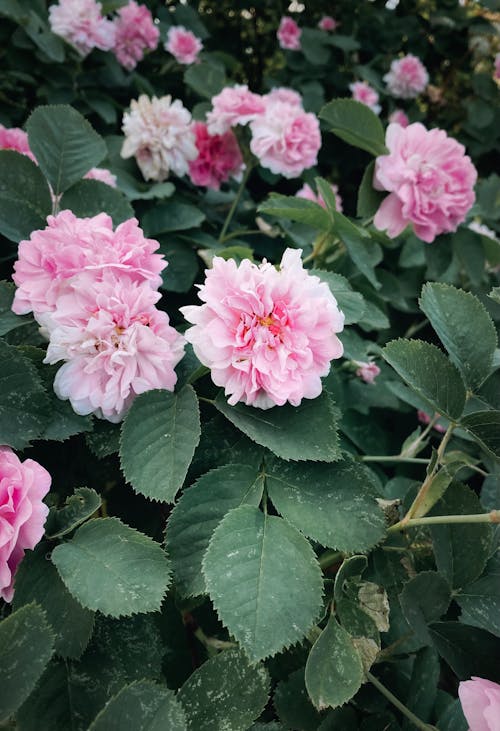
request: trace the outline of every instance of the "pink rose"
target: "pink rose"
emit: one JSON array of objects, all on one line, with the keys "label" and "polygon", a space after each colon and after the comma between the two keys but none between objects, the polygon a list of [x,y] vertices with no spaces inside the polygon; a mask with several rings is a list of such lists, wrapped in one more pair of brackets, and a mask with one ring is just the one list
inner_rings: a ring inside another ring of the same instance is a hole
[{"label": "pink rose", "polygon": [[117,185],[117,181],[116,176],[106,169],[102,168],[93,168],[83,177],[86,179],[90,179],[99,181],[104,183],[116,189]]},{"label": "pink rose", "polygon": [[266,105],[271,102],[279,101],[287,103],[300,108],[303,108],[301,95],[299,93],[292,89],[284,87],[278,87],[272,89],[268,94],[264,95],[263,99]]},{"label": "pink rose", "polygon": [[465,148],[440,129],[427,130],[421,123],[414,123],[404,128],[397,124],[389,124],[386,134],[386,145],[390,153],[377,157],[373,184],[376,189],[389,191],[390,195],[384,199],[374,218],[374,226],[380,230],[385,230],[390,238],[398,236],[407,226],[411,225],[416,236],[427,242],[432,242],[437,235],[454,231],[464,219],[475,201],[474,187],[477,177],[477,172],[469,157],[465,155]]},{"label": "pink rose", "polygon": [[294,20],[288,16],[282,16],[277,33],[277,37],[281,48],[291,50],[300,50],[301,46],[300,39],[302,31]]},{"label": "pink rose", "polygon": [[231,178],[240,179],[244,166],[243,160],[236,137],[230,129],[222,135],[212,135],[208,133],[207,125],[202,122],[194,122],[193,127],[196,138],[196,144],[198,151],[198,157],[189,163],[189,176],[194,184],[218,190],[221,184]]},{"label": "pink rose", "polygon": [[381,108],[379,104],[379,95],[368,83],[361,81],[355,82],[349,85],[349,89],[351,90],[353,99],[367,106],[376,114],[380,114]]},{"label": "pink rose", "polygon": [[49,5],[49,21],[52,32],[60,36],[75,47],[81,55],[85,56],[94,48],[107,51],[113,48],[115,41],[115,24],[103,16],[101,3],[91,0],[59,0],[58,4]]},{"label": "pink rose", "polygon": [[8,602],[12,601],[14,590],[13,586],[16,570],[24,555],[26,549],[34,549],[43,536],[43,529],[49,510],[42,500],[48,492],[51,484],[51,476],[41,465],[29,458],[22,462],[8,446],[1,446],[0,451],[0,597]]},{"label": "pink rose", "polygon": [[212,98],[212,103],[213,109],[207,115],[207,123],[209,134],[223,134],[229,130],[232,126],[239,125],[244,125],[251,121],[264,112],[265,108],[265,103],[262,97],[249,91],[247,85],[235,85],[237,86],[224,88],[219,94]]},{"label": "pink rose", "polygon": [[[426,412],[422,410],[417,410],[417,417],[421,424],[427,425],[431,423],[431,418]],[[447,430],[440,424],[436,423],[433,428],[439,433],[443,433]],[[432,418],[441,416],[436,412]]]},{"label": "pink rose", "polygon": [[494,64],[494,79],[498,81],[500,81],[500,53],[499,53],[495,55]]},{"label": "pink rose", "polygon": [[146,49],[153,50],[157,47],[160,34],[159,28],[155,25],[150,10],[144,5],[138,5],[134,0],[130,0],[128,4],[119,8],[114,22],[115,28],[115,42],[113,50],[119,63],[127,69],[132,71],[143,57]]},{"label": "pink rose", "polygon": [[488,680],[473,676],[471,680],[460,682],[458,692],[464,715],[470,727],[470,731],[498,731],[500,720],[500,685]]},{"label": "pink rose", "polygon": [[168,29],[167,40],[164,46],[167,51],[173,55],[178,63],[185,65],[189,65],[197,62],[199,54],[203,47],[201,40],[192,32],[181,26],[173,26]]},{"label": "pink rose", "polygon": [[180,308],[186,319],[194,325],[185,334],[200,361],[210,368],[213,382],[223,387],[231,405],[239,402],[265,409],[288,402],[298,407],[303,398],[316,398],[322,391],[321,378],[330,371],[330,360],[342,357],[343,347],[336,334],[343,330],[344,318],[328,286],[303,268],[300,250],[286,249],[279,270],[267,262],[257,265],[245,259],[238,267],[234,261],[213,257],[213,268],[206,273],[206,279],[199,292],[203,305]]},{"label": "pink rose", "polygon": [[368,362],[354,361],[354,364],[358,366],[356,372],[356,376],[360,378],[365,382],[369,384],[374,384],[376,377],[380,374],[381,370],[376,364],[372,362]]},{"label": "pink rose", "polygon": [[329,16],[323,16],[318,24],[318,28],[325,31],[335,31],[339,24],[333,17]]},{"label": "pink rose", "polygon": [[273,173],[280,174],[287,178],[299,177],[303,171],[317,163],[317,155],[321,146],[321,138],[318,120],[314,114],[304,112],[300,107],[284,102],[278,102],[267,103],[264,114],[257,117],[250,123],[252,136],[250,148],[263,167],[270,169]]},{"label": "pink rose", "polygon": [[409,120],[407,116],[404,111],[400,109],[395,109],[389,117],[389,123],[399,124],[403,127],[407,127],[409,124]]},{"label": "pink rose", "polygon": [[399,98],[414,98],[424,91],[429,81],[429,76],[427,70],[418,57],[409,54],[399,59],[394,59],[391,63],[390,70],[383,78],[387,85],[388,91],[392,96]]},{"label": "pink rose", "polygon": [[[326,203],[320,194],[316,194],[312,188],[306,183],[300,190],[295,193],[296,197],[302,198],[319,204],[321,207],[326,208]],[[343,212],[342,199],[338,193],[338,186],[334,184],[331,184],[331,189],[335,196],[336,204],[336,211]]]},{"label": "pink rose", "polygon": [[0,124],[0,149],[6,149],[16,151],[29,157],[32,161],[36,163],[36,159],[30,149],[28,139],[28,134],[19,128],[6,128]]}]

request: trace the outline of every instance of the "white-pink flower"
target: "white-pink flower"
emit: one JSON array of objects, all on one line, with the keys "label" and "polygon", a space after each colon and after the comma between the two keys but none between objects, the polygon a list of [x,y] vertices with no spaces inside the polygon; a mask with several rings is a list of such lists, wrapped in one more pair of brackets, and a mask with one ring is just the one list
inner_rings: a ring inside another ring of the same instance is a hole
[{"label": "white-pink flower", "polygon": [[404,111],[400,109],[395,109],[389,117],[389,123],[399,124],[403,127],[407,127],[410,123],[408,117]]},{"label": "white-pink flower", "polygon": [[399,59],[394,59],[391,63],[390,70],[383,78],[387,85],[388,92],[393,96],[397,98],[414,98],[424,91],[429,81],[429,76],[427,70],[418,57],[409,54]]},{"label": "white-pink flower", "polygon": [[367,82],[361,81],[350,84],[349,87],[353,99],[367,106],[376,114],[380,114],[381,108],[379,101],[379,95]]},{"label": "white-pink flower", "polygon": [[374,362],[370,361],[366,362],[358,361],[353,361],[357,368],[355,373],[357,377],[362,379],[366,383],[373,385],[376,377],[380,374],[381,370]]},{"label": "white-pink flower", "polygon": [[329,16],[323,16],[318,23],[318,27],[322,30],[331,32],[336,30],[339,24],[333,17]]},{"label": "white-pink flower", "polygon": [[150,10],[144,5],[140,5],[134,0],[130,0],[127,5],[120,7],[117,12],[117,16],[114,21],[115,29],[115,42],[113,50],[119,63],[127,69],[132,71],[143,57],[146,50],[155,50],[158,44],[160,33],[159,29],[154,23]]},{"label": "white-pink flower", "polygon": [[228,131],[231,127],[238,125],[244,125],[248,123],[264,112],[265,108],[265,101],[261,96],[250,91],[246,85],[237,85],[233,87],[226,87],[217,95],[212,98],[212,109],[207,115],[207,123],[209,134],[223,134]]},{"label": "white-pink flower", "polygon": [[193,32],[188,30],[183,26],[173,26],[168,29],[167,40],[164,45],[165,49],[174,56],[178,64],[189,65],[197,62],[199,54],[203,47],[203,43]]},{"label": "white-pink flower", "polygon": [[190,113],[179,100],[172,101],[171,95],[159,98],[140,95],[138,100],[131,100],[130,111],[124,114],[122,127],[125,137],[121,152],[123,158],[135,157],[143,176],[147,180],[164,181],[171,172],[182,177],[188,172],[190,162],[198,156]]},{"label": "white-pink flower", "polygon": [[[306,182],[295,194],[297,197],[312,201],[320,205],[321,207],[326,208],[326,204],[321,194],[316,194],[312,188]],[[331,189],[335,196],[336,207],[336,211],[343,212],[342,199],[338,193],[338,186],[334,184],[331,184]]]},{"label": "white-pink flower", "polygon": [[302,96],[293,89],[285,87],[275,87],[268,93],[262,97],[266,105],[277,101],[284,102],[303,109]]},{"label": "white-pink flower", "polygon": [[54,311],[57,299],[72,277],[86,270],[91,271],[95,277],[102,276],[105,271],[111,269],[127,275],[132,280],[147,281],[150,288],[157,288],[161,283],[160,273],[167,265],[162,255],[154,253],[159,247],[158,241],[145,238],[136,219],[129,219],[113,229],[112,220],[105,212],[91,218],[77,218],[70,210],[64,210],[56,216],[48,216],[46,229],[33,231],[29,240],[19,242],[18,259],[14,266],[13,280],[17,286],[12,308],[16,314],[24,314],[32,311],[37,319],[45,313]]},{"label": "white-pink flower", "polygon": [[60,399],[69,399],[75,412],[82,415],[94,413],[99,417],[114,422],[120,421],[137,395],[152,389],[164,389],[173,391],[177,378],[174,368],[184,354],[184,339],[169,323],[168,315],[154,307],[161,295],[144,282],[138,282],[114,272],[106,272],[103,278],[97,279],[94,273],[88,271],[73,278],[66,292],[58,298],[56,309],[50,320],[50,340],[44,362],[53,364],[62,360],[66,361],[57,372],[54,381],[54,391]]},{"label": "white-pink flower", "polygon": [[458,692],[463,712],[469,725],[469,731],[497,731],[500,727],[500,685],[489,680],[473,676],[470,680],[460,682]]},{"label": "white-pink flower", "polygon": [[297,23],[289,16],[283,16],[278,27],[277,36],[278,41],[281,48],[289,50],[300,50],[301,46],[300,40],[302,32]]},{"label": "white-pink flower", "polygon": [[32,161],[36,163],[36,159],[30,149],[28,140],[28,136],[26,132],[19,128],[7,128],[0,124],[0,149],[4,149],[16,151],[29,157]]},{"label": "white-pink flower", "polygon": [[34,549],[43,536],[44,526],[49,510],[42,500],[48,492],[51,484],[51,475],[37,462],[29,458],[22,462],[8,446],[0,446],[0,597],[8,602],[12,601],[14,593],[14,577],[19,564],[23,558],[26,549]]},{"label": "white-pink flower", "polygon": [[115,175],[108,170],[103,168],[93,168],[83,177],[86,179],[90,179],[99,181],[104,183],[112,187],[117,188],[117,179]]},{"label": "white-pink flower", "polygon": [[52,31],[74,46],[82,56],[86,56],[94,47],[107,52],[114,47],[115,40],[115,27],[112,21],[103,16],[101,3],[94,0],[59,0],[58,4],[49,5],[49,21]]},{"label": "white-pink flower", "polygon": [[222,135],[209,135],[207,125],[202,122],[194,122],[193,127],[196,137],[196,144],[198,151],[198,157],[189,163],[189,176],[195,185],[208,187],[216,190],[220,188],[221,183],[228,181],[232,177],[237,180],[241,180],[244,164],[239,145],[234,133],[230,130]]},{"label": "white-pink flower", "polygon": [[305,169],[309,168],[317,163],[317,157],[321,144],[321,138],[318,120],[314,114],[304,112],[300,107],[284,102],[276,101],[267,103],[264,114],[257,117],[250,123],[252,136],[250,146],[252,153],[256,156],[263,167],[270,169],[273,173],[280,174],[287,178],[299,177]]},{"label": "white-pink flower", "polygon": [[477,172],[463,146],[440,129],[427,130],[421,123],[414,123],[405,128],[397,124],[389,124],[386,134],[386,145],[389,151],[387,155],[378,156],[376,162],[373,182],[375,189],[389,191],[390,195],[384,199],[374,218],[374,227],[387,232],[388,237],[395,238],[410,224],[416,236],[427,242],[432,242],[437,235],[454,231],[463,222],[475,199],[474,188],[477,177]]},{"label": "white-pink flower", "polygon": [[344,317],[327,285],[303,268],[300,250],[286,249],[279,270],[267,262],[257,265],[245,259],[238,267],[234,261],[214,257],[212,270],[207,271],[205,283],[200,287],[199,297],[205,304],[198,306],[187,306],[180,309],[193,326],[185,334],[200,361],[210,368],[213,382],[224,388],[230,405],[240,402],[265,409],[288,402],[296,406],[305,398],[316,398],[322,391],[321,378],[329,372],[331,360],[343,356],[343,346],[336,334],[343,330]]}]

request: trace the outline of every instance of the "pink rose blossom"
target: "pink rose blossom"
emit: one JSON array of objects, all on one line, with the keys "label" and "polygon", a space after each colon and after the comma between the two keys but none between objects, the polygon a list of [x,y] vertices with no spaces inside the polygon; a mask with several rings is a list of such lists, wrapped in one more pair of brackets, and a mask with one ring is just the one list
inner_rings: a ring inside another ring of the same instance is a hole
[{"label": "pink rose blossom", "polygon": [[349,85],[349,89],[351,90],[353,99],[367,106],[376,114],[380,114],[381,108],[379,101],[379,95],[367,82],[359,81]]},{"label": "pink rose blossom", "polygon": [[7,128],[0,124],[0,149],[6,149],[16,151],[29,157],[32,161],[36,163],[36,159],[30,149],[28,139],[28,134],[19,128]]},{"label": "pink rose blossom", "polygon": [[258,266],[245,258],[238,267],[235,261],[214,257],[212,270],[207,271],[205,283],[200,287],[199,297],[205,303],[200,306],[187,306],[180,309],[193,326],[185,334],[200,361],[211,369],[212,379],[217,386],[223,386],[232,406],[239,402],[265,409],[288,402],[297,407],[303,398],[316,398],[322,391],[321,378],[329,372],[331,359],[342,357],[343,347],[336,334],[343,330],[344,316],[328,286],[303,268],[300,250],[286,249],[279,270],[265,261]]},{"label": "pink rose blossom", "polygon": [[500,53],[499,53],[495,55],[494,64],[494,78],[496,81],[500,81]]},{"label": "pink rose blossom", "polygon": [[397,124],[390,124],[387,129],[386,145],[390,153],[377,157],[373,184],[376,189],[389,191],[390,195],[384,199],[374,218],[375,227],[386,232],[391,239],[397,236],[410,224],[416,236],[429,243],[439,234],[455,231],[474,203],[475,195],[473,190],[477,177],[477,172],[469,157],[465,155],[465,148],[441,129],[428,130],[418,122],[404,128]]},{"label": "pink rose blossom", "polygon": [[44,526],[49,510],[42,500],[48,492],[51,484],[51,476],[42,466],[32,459],[26,459],[23,463],[8,446],[0,446],[0,597],[11,603],[14,592],[14,576],[18,566],[24,556],[26,549],[33,550],[43,536]]},{"label": "pink rose blossom", "polygon": [[399,124],[403,127],[407,127],[409,124],[409,120],[405,112],[400,109],[395,109],[389,117],[389,123]]},{"label": "pink rose blossom", "polygon": [[113,48],[115,41],[115,27],[113,23],[102,15],[102,4],[94,0],[59,0],[59,4],[54,4],[49,7],[49,21],[52,31],[74,46],[84,57],[94,48],[107,51]]},{"label": "pink rose blossom", "polygon": [[181,359],[184,351],[184,339],[169,323],[168,315],[154,306],[161,296],[146,283],[135,281],[123,275],[107,271],[99,281],[93,272],[88,271],[73,278],[66,293],[60,295],[50,322],[50,340],[44,362],[53,364],[62,360],[66,361],[57,372],[54,382],[54,390],[59,399],[69,399],[75,412],[82,415],[94,413],[99,417],[114,422],[120,421],[137,395],[152,389],[164,389],[173,391],[177,378],[174,368]]},{"label": "pink rose blossom", "polygon": [[91,218],[77,218],[70,210],[64,210],[56,216],[48,216],[46,229],[34,231],[29,239],[19,243],[18,258],[14,266],[13,279],[17,287],[12,308],[16,314],[24,314],[33,311],[36,318],[55,309],[57,298],[73,276],[85,270],[92,271],[95,277],[101,276],[105,270],[111,269],[128,275],[132,280],[147,281],[150,288],[157,288],[161,283],[160,273],[167,265],[162,255],[153,253],[160,247],[157,241],[145,238],[135,218],[122,222],[114,232],[112,220],[105,212]]},{"label": "pink rose blossom", "polygon": [[249,91],[247,85],[235,85],[237,86],[224,88],[219,94],[212,98],[212,103],[213,109],[207,115],[207,120],[208,130],[210,134],[223,134],[233,126],[246,124],[254,119],[265,111],[265,103],[262,97]]},{"label": "pink rose blossom", "polygon": [[99,181],[104,183],[112,187],[117,188],[117,181],[116,176],[106,169],[102,168],[93,168],[83,177],[86,179],[90,179]]},{"label": "pink rose blossom", "polygon": [[244,166],[243,159],[236,138],[231,129],[222,135],[209,135],[207,125],[202,122],[194,122],[193,127],[196,138],[196,144],[198,151],[198,157],[189,163],[189,176],[195,185],[208,187],[216,190],[220,189],[220,184],[227,181],[232,177],[238,180],[241,176]]},{"label": "pink rose blossom", "polygon": [[179,99],[172,102],[171,95],[159,98],[141,95],[138,100],[131,100],[130,111],[124,114],[122,127],[125,137],[121,152],[123,158],[135,157],[142,174],[146,180],[164,181],[172,172],[180,177],[188,173],[189,163],[197,157],[197,151],[190,112],[185,108]]},{"label": "pink rose blossom", "polygon": [[272,89],[268,94],[264,95],[263,99],[266,105],[276,101],[285,102],[303,109],[302,97],[299,93],[292,89],[284,87],[278,87]]},{"label": "pink rose blossom", "polygon": [[[321,207],[326,208],[326,204],[321,194],[316,194],[312,188],[306,183],[300,190],[295,193],[296,197],[302,198],[319,204]],[[334,184],[331,184],[331,189],[335,196],[336,204],[336,211],[343,212],[342,199],[338,193],[338,186]]]},{"label": "pink rose blossom", "polygon": [[144,5],[138,5],[134,0],[130,0],[128,4],[118,9],[117,16],[114,21],[115,29],[115,42],[113,50],[119,63],[127,69],[131,71],[144,56],[146,49],[153,50],[157,47],[160,35],[159,29],[154,23],[150,10]]},{"label": "pink rose blossom", "polygon": [[329,16],[323,16],[319,22],[318,26],[321,30],[328,31],[335,31],[339,24],[333,17]]},{"label": "pink rose blossom", "polygon": [[167,51],[173,55],[179,64],[188,65],[198,62],[198,56],[203,47],[202,41],[192,32],[181,26],[173,26],[168,29],[167,40],[164,46]]},{"label": "pink rose blossom", "polygon": [[380,368],[373,362],[368,362],[354,361],[354,364],[358,367],[356,371],[356,376],[362,379],[365,383],[374,385],[375,379],[381,372]]},{"label": "pink rose blossom", "polygon": [[393,96],[399,98],[414,98],[424,91],[429,81],[429,76],[427,70],[418,57],[409,54],[399,59],[394,59],[391,63],[390,70],[383,78],[387,85],[388,92]]},{"label": "pink rose blossom", "polygon": [[[430,424],[431,418],[426,412],[422,410],[418,410],[417,413],[418,420],[423,424],[426,425]],[[447,430],[440,424],[436,423],[433,428],[439,433],[443,433]],[[440,417],[440,415],[436,412],[433,417],[434,418]]]},{"label": "pink rose blossom", "polygon": [[305,112],[297,106],[284,102],[269,102],[263,114],[250,123],[252,136],[250,147],[253,154],[258,158],[261,165],[276,174],[281,174],[287,178],[299,177],[303,171],[317,163],[317,155],[321,146],[321,138],[318,120],[314,114]]},{"label": "pink rose blossom", "polygon": [[463,712],[470,727],[469,731],[498,731],[500,727],[500,685],[489,680],[473,676],[471,680],[460,682],[458,692]]},{"label": "pink rose blossom", "polygon": [[302,31],[294,20],[288,16],[282,16],[277,33],[277,37],[281,48],[289,50],[300,50],[301,46],[300,39]]}]

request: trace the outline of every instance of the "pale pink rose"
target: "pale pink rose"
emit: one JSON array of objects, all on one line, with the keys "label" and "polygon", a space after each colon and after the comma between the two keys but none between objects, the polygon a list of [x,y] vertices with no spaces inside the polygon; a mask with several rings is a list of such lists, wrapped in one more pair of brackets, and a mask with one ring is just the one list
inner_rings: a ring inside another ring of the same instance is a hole
[{"label": "pale pink rose", "polygon": [[389,123],[399,124],[403,127],[407,127],[410,123],[408,118],[405,112],[400,109],[395,109],[389,117]]},{"label": "pale pink rose", "polygon": [[19,128],[7,128],[0,124],[0,149],[4,149],[16,151],[29,157],[32,161],[36,163],[36,159],[30,149],[28,139],[28,134]]},{"label": "pale pink rose", "polygon": [[209,135],[207,125],[202,122],[194,122],[193,127],[196,138],[196,144],[198,151],[198,157],[189,163],[189,175],[193,184],[218,190],[221,184],[231,178],[240,179],[244,168],[243,158],[236,138],[231,129],[222,135]]},{"label": "pale pink rose", "polygon": [[265,103],[262,97],[249,91],[247,85],[235,85],[237,86],[224,88],[219,94],[212,98],[212,111],[208,112],[207,117],[208,130],[210,134],[223,134],[233,126],[238,125],[244,125],[251,121],[264,112],[265,108]]},{"label": "pale pink rose", "polygon": [[93,168],[83,177],[86,179],[90,179],[99,181],[104,183],[116,189],[117,185],[117,180],[116,176],[106,169],[102,168]]},{"label": "pale pink rose", "polygon": [[287,103],[300,108],[303,109],[302,97],[299,93],[292,89],[284,87],[278,87],[272,89],[269,93],[263,96],[264,104],[272,103],[276,101],[286,102]]},{"label": "pale pink rose", "polygon": [[367,82],[361,81],[350,84],[349,87],[353,99],[367,106],[376,114],[380,114],[381,108],[379,101],[379,95]]},{"label": "pale pink rose", "polygon": [[489,680],[473,676],[471,680],[460,682],[458,692],[463,712],[470,727],[469,731],[499,731],[500,727],[500,685]]},{"label": "pale pink rose", "polygon": [[299,177],[305,169],[309,168],[317,163],[317,155],[321,146],[321,138],[318,120],[314,114],[304,112],[300,107],[284,102],[267,102],[265,112],[250,123],[252,136],[250,146],[252,153],[258,158],[261,165],[276,174],[280,174],[287,178]]},{"label": "pale pink rose", "polygon": [[118,9],[117,16],[114,21],[115,29],[115,43],[113,49],[119,63],[127,69],[132,71],[143,57],[146,50],[153,50],[157,47],[160,35],[159,29],[154,23],[150,10],[144,5],[138,5],[134,0],[130,0],[128,4]]},{"label": "pale pink rose", "polygon": [[[417,410],[417,417],[421,424],[428,425],[431,421],[431,417],[427,413],[422,410]],[[443,433],[446,431],[445,427],[440,424],[436,423],[433,428],[439,433]],[[433,418],[441,416],[436,412]]]},{"label": "pale pink rose", "polygon": [[288,16],[282,16],[277,33],[277,38],[281,48],[289,50],[300,50],[301,46],[300,39],[302,31],[294,20]]},{"label": "pale pink rose", "polygon": [[390,195],[384,199],[374,218],[374,226],[380,230],[385,230],[390,238],[397,237],[409,224],[418,238],[430,243],[439,234],[455,231],[474,203],[475,197],[473,188],[477,178],[477,172],[469,157],[465,155],[465,148],[441,129],[428,130],[418,122],[404,128],[397,124],[389,124],[386,134],[386,145],[390,153],[377,157],[373,184],[376,189],[389,191]]},{"label": "pale pink rose", "polygon": [[495,55],[494,64],[494,79],[498,81],[500,81],[500,53],[499,53]]},{"label": "pale pink rose", "polygon": [[125,137],[120,156],[127,158],[134,156],[145,180],[164,181],[171,172],[180,177],[188,173],[189,162],[198,157],[190,112],[185,108],[179,99],[172,102],[171,95],[159,98],[140,95],[138,100],[131,100],[130,111],[124,114],[122,127]]},{"label": "pale pink rose", "polygon": [[399,98],[414,98],[424,91],[429,81],[429,76],[427,70],[418,57],[409,54],[399,59],[394,59],[391,63],[390,70],[383,78],[387,85],[388,92],[393,96]]},{"label": "pale pink rose", "polygon": [[302,267],[301,250],[286,249],[279,270],[265,261],[258,266],[245,258],[238,267],[235,261],[214,257],[212,269],[207,271],[205,283],[200,287],[199,297],[205,304],[180,308],[186,319],[194,325],[185,334],[200,361],[210,368],[213,382],[224,388],[230,405],[240,402],[264,409],[288,402],[297,407],[303,398],[316,398],[322,391],[321,378],[330,371],[330,360],[342,357],[343,347],[336,334],[342,331],[345,318],[328,286]]},{"label": "pale pink rose", "polygon": [[44,362],[53,364],[63,360],[67,362],[57,371],[54,382],[54,390],[59,399],[69,399],[75,412],[82,415],[93,413],[112,422],[120,421],[137,395],[152,389],[164,389],[173,391],[177,378],[174,369],[184,354],[184,339],[169,323],[168,315],[154,307],[161,295],[144,282],[137,282],[124,275],[108,271],[99,281],[93,272],[86,271],[72,279],[65,293],[58,298],[55,311],[50,320],[50,340]]},{"label": "pale pink rose", "polygon": [[203,47],[202,41],[192,32],[181,26],[173,26],[168,29],[167,40],[164,45],[165,50],[172,54],[179,64],[188,65],[198,62],[198,56]]},{"label": "pale pink rose", "polygon": [[[301,198],[314,202],[320,205],[321,207],[326,208],[326,204],[321,194],[316,194],[312,188],[306,182],[302,188],[295,193],[295,196]],[[338,193],[338,186],[334,184],[331,184],[331,188],[335,196],[336,204],[336,211],[343,212],[342,199]]]},{"label": "pale pink rose", "polygon": [[162,282],[160,273],[167,265],[162,255],[154,253],[159,247],[159,243],[152,239],[146,239],[135,218],[122,222],[114,231],[111,217],[104,213],[91,218],[77,218],[70,210],[64,210],[57,215],[47,217],[48,226],[44,229],[34,231],[29,239],[19,242],[18,259],[14,266],[13,280],[17,286],[12,308],[16,314],[24,314],[32,311],[38,320],[43,313],[54,311],[57,299],[72,277],[86,270],[92,271],[96,277],[101,276],[105,270],[111,269],[126,274],[133,280],[147,281],[150,288],[157,288]]},{"label": "pale pink rose", "polygon": [[335,31],[339,24],[333,17],[329,16],[323,16],[319,22],[318,26],[321,30],[328,31]]},{"label": "pale pink rose", "polygon": [[24,556],[26,549],[33,550],[43,536],[44,526],[49,510],[42,500],[48,492],[51,484],[51,476],[42,466],[32,459],[26,459],[23,463],[8,446],[0,446],[0,597],[8,602],[12,601],[14,590],[14,577],[18,566]]},{"label": "pale pink rose", "polygon": [[369,384],[374,384],[376,377],[380,374],[381,370],[375,363],[370,361],[368,362],[354,361],[354,364],[358,366],[358,367],[355,373],[357,377],[361,378],[365,382]]},{"label": "pale pink rose", "polygon": [[115,28],[114,23],[103,16],[101,3],[94,0],[59,0],[59,4],[54,4],[49,7],[49,21],[51,30],[76,48],[82,56],[86,56],[94,47],[107,52],[114,47],[115,40]]}]

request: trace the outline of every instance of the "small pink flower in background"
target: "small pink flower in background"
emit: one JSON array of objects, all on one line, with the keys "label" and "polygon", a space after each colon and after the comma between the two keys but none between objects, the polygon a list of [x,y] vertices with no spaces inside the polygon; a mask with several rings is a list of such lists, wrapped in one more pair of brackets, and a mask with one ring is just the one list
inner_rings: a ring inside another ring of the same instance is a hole
[{"label": "small pink flower in background", "polygon": [[273,102],[278,101],[284,102],[298,107],[303,108],[302,101],[302,97],[299,93],[292,89],[284,87],[278,87],[272,89],[268,94],[264,95],[263,99],[266,105]]},{"label": "small pink flower in background", "polygon": [[289,16],[282,16],[277,33],[277,37],[281,48],[289,50],[300,50],[301,46],[300,41],[301,34],[302,32],[297,23]]},{"label": "small pink flower in background", "polygon": [[[326,208],[326,203],[320,194],[316,194],[312,188],[306,182],[302,188],[295,193],[296,197],[302,198],[319,204],[321,207]],[[335,196],[336,204],[336,211],[343,212],[342,199],[338,193],[338,186],[334,184],[330,185]]]},{"label": "small pink flower in background", "polygon": [[299,177],[303,171],[317,163],[317,155],[321,146],[321,138],[318,120],[314,114],[304,112],[300,107],[284,102],[268,102],[264,114],[255,118],[250,124],[252,136],[250,146],[252,153],[258,158],[261,165],[276,174],[280,174],[287,178]]},{"label": "small pink flower in background", "polygon": [[0,124],[0,149],[6,149],[16,151],[29,157],[32,161],[36,163],[36,159],[30,149],[28,139],[28,134],[19,128],[7,128]]},{"label": "small pink flower in background", "polygon": [[168,29],[167,40],[164,46],[167,51],[173,55],[178,63],[185,65],[189,65],[198,61],[198,56],[203,47],[202,41],[192,32],[181,26],[174,26]]},{"label": "small pink flower in background", "polygon": [[112,187],[117,188],[117,181],[116,176],[106,169],[102,168],[93,168],[83,177],[86,179],[90,179],[99,181],[104,183]]},{"label": "small pink flower in background", "polygon": [[115,24],[103,16],[101,3],[91,0],[59,0],[59,4],[54,4],[49,7],[49,21],[51,30],[76,48],[82,56],[86,56],[94,47],[104,51],[110,50],[114,47],[115,39]]},{"label": "small pink flower in background", "polygon": [[342,331],[345,318],[328,286],[303,268],[300,250],[286,249],[279,270],[267,262],[257,265],[246,259],[237,267],[235,261],[214,257],[212,269],[207,271],[205,283],[200,287],[199,297],[205,304],[180,308],[186,319],[194,325],[185,334],[200,361],[211,369],[212,380],[218,386],[224,387],[229,404],[243,403],[265,409],[288,402],[297,407],[303,398],[316,398],[322,391],[321,378],[329,372],[331,360],[343,356],[343,346],[336,334]]},{"label": "small pink flower in background", "polygon": [[172,172],[180,177],[188,172],[190,162],[198,156],[190,112],[185,108],[180,100],[173,101],[170,95],[160,98],[141,95],[138,100],[131,100],[130,111],[124,114],[122,127],[125,137],[121,152],[123,159],[134,156],[145,180],[164,181]]},{"label": "small pink flower in background", "polygon": [[198,151],[198,157],[189,163],[189,176],[194,184],[218,190],[222,182],[226,182],[231,178],[240,179],[244,166],[242,155],[236,138],[231,129],[222,135],[212,135],[208,133],[207,125],[202,122],[194,122],[193,127],[196,138],[196,144]]},{"label": "small pink flower in background", "polygon": [[329,16],[323,16],[318,24],[318,28],[325,31],[335,31],[339,24],[333,17]]},{"label": "small pink flower in background", "polygon": [[403,127],[407,127],[409,124],[409,120],[405,112],[400,109],[395,109],[389,117],[389,123],[399,124]]},{"label": "small pink flower in background", "polygon": [[369,107],[376,114],[380,114],[381,108],[379,104],[379,95],[367,82],[360,81],[350,84],[349,87],[353,99]]},{"label": "small pink flower in background", "polygon": [[19,564],[23,558],[26,549],[34,549],[43,536],[44,526],[49,510],[42,500],[48,492],[51,484],[51,476],[40,464],[30,458],[22,462],[8,446],[0,446],[0,597],[8,602],[12,601],[14,593],[14,577]]},{"label": "small pink flower in background", "polygon": [[[418,410],[417,415],[418,419],[422,424],[427,425],[431,422],[431,417],[427,413],[422,410]],[[439,433],[443,433],[447,430],[440,424],[436,423],[433,428]],[[441,416],[436,412],[433,418]]]},{"label": "small pink flower in background", "polygon": [[414,98],[424,91],[429,81],[429,76],[427,70],[418,57],[409,54],[399,59],[394,59],[391,63],[390,70],[383,78],[387,85],[388,92],[393,96],[399,98]]},{"label": "small pink flower in background", "polygon": [[380,368],[373,362],[369,361],[370,362],[353,361],[356,366],[358,367],[355,373],[357,377],[361,378],[365,383],[374,385],[375,379],[381,372]]},{"label": "small pink flower in background", "polygon": [[498,81],[500,81],[500,53],[499,53],[495,55],[494,64],[494,79]]},{"label": "small pink flower in background", "polygon": [[252,93],[246,85],[235,85],[237,86],[224,88],[219,94],[212,98],[212,111],[208,112],[207,117],[207,123],[209,134],[223,134],[229,130],[232,126],[247,124],[265,111],[265,104],[264,100],[260,95]]},{"label": "small pink flower in background", "polygon": [[500,685],[489,680],[473,676],[471,680],[460,682],[458,692],[463,712],[470,727],[469,731],[497,731],[500,727]]},{"label": "small pink flower in background", "polygon": [[454,231],[465,218],[475,200],[474,187],[477,177],[477,172],[463,146],[440,129],[427,130],[421,123],[414,123],[405,128],[397,124],[389,124],[386,134],[386,145],[390,153],[377,157],[373,184],[376,189],[389,191],[390,195],[384,199],[374,218],[375,227],[386,232],[390,238],[397,237],[409,224],[418,238],[430,243],[437,235]]},{"label": "small pink flower in background", "polygon": [[131,0],[128,4],[117,9],[117,16],[114,21],[115,29],[115,42],[113,50],[119,63],[127,69],[132,71],[143,57],[146,49],[153,50],[157,47],[160,34],[159,29],[154,23],[150,10],[144,5],[138,5],[135,0]]}]

